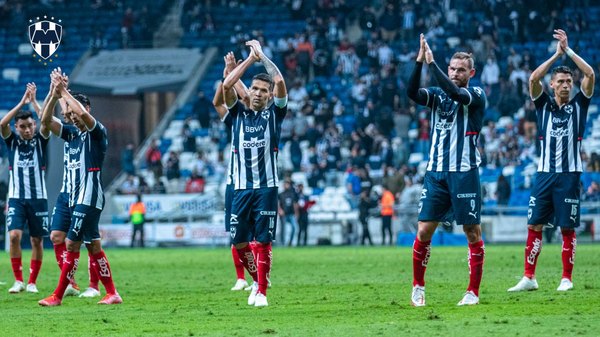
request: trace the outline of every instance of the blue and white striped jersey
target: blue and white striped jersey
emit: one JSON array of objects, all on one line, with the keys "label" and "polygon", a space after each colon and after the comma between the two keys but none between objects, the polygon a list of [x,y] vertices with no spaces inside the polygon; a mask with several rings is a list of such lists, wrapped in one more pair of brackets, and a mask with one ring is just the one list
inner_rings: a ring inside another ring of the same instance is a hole
[{"label": "blue and white striped jersey", "polygon": [[21,199],[47,199],[47,193],[45,179],[45,173],[47,162],[47,146],[49,139],[42,136],[38,131],[31,140],[25,140],[11,131],[10,135],[4,139],[7,146],[9,162],[9,187],[8,198]]},{"label": "blue and white striped jersey", "polygon": [[541,146],[541,154],[538,166],[538,172],[549,172],[553,173],[570,172],[583,172],[583,167],[580,152],[586,124],[588,109],[590,103],[591,97],[587,97],[580,91],[566,104],[561,107],[559,107],[555,100],[546,93],[542,92],[539,97],[534,99],[537,115],[538,138]]},{"label": "blue and white striped jersey", "polygon": [[278,146],[281,130],[281,125],[287,112],[287,97],[279,100],[284,103],[283,107],[278,107],[275,103],[262,111],[256,112],[246,108],[239,100],[228,112],[231,116],[233,127],[233,177],[235,190],[265,188],[278,186],[278,170],[277,166]]},{"label": "blue and white striped jersey", "polygon": [[[230,155],[227,173],[226,185],[230,185],[233,184],[233,170],[234,154],[233,150],[234,150],[233,138],[232,136],[231,147]],[[232,134],[233,136],[232,119],[232,114],[228,113],[223,120],[223,122],[228,129],[232,130]]]},{"label": "blue and white striped jersey", "polygon": [[479,135],[482,127],[486,98],[484,91],[478,87],[459,88],[469,93],[470,103],[464,105],[452,99],[439,87],[431,87],[425,89],[427,96],[426,106],[431,109],[430,122],[430,133],[431,145],[427,171],[444,172],[465,172],[479,166],[481,159],[477,146]]},{"label": "blue and white striped jersey", "polygon": [[107,133],[105,127],[97,120],[96,125],[89,131],[82,132],[63,127],[61,137],[69,140],[69,153],[67,167],[70,176],[71,186],[69,205],[72,207],[76,205],[85,205],[102,210],[105,202],[102,185],[101,174],[102,167],[108,145]]},{"label": "blue and white striped jersey", "polygon": [[75,126],[68,124],[67,125],[63,124],[62,127],[64,130],[65,128],[70,129],[63,133],[62,130],[60,136],[64,141],[64,157],[63,178],[63,182],[61,188],[60,193],[70,193],[71,189],[71,175],[68,174],[69,148],[70,150],[69,140],[62,136],[74,133],[78,134],[78,130]]}]

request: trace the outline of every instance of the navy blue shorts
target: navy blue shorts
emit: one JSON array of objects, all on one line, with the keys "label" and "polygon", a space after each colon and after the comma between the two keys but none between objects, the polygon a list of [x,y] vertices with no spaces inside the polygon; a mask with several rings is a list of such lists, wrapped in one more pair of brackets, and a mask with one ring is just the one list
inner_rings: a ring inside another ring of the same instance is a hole
[{"label": "navy blue shorts", "polygon": [[46,199],[22,199],[8,198],[8,208],[6,218],[6,224],[8,231],[15,230],[24,230],[26,222],[29,229],[29,235],[32,237],[43,237],[48,236],[48,207]]},{"label": "navy blue shorts", "polygon": [[419,221],[448,221],[452,216],[457,225],[473,225],[480,224],[481,192],[479,173],[478,168],[465,172],[426,172],[423,187],[419,204]]},{"label": "navy blue shorts", "polygon": [[228,184],[230,185],[226,185],[225,196],[225,209],[224,207],[225,215],[225,231],[228,232],[230,231],[230,224],[231,210],[233,199],[234,189],[234,185],[232,184]]},{"label": "navy blue shorts", "polygon": [[528,217],[528,224],[533,225],[544,225],[551,223],[556,226],[567,228],[573,228],[580,225],[580,195],[581,191],[580,172],[551,173],[543,172],[538,172],[536,176],[535,183],[532,190],[529,202]]},{"label": "navy blue shorts", "polygon": [[232,240],[232,245],[255,240],[261,243],[269,243],[273,241],[276,233],[278,197],[278,189],[275,187],[271,188],[267,188],[243,190],[234,190],[230,220],[230,233]]},{"label": "navy blue shorts", "polygon": [[92,242],[94,240],[100,240],[99,225],[99,220],[102,211],[94,207],[83,205],[76,205],[73,210],[70,227],[68,233],[67,238],[73,241],[81,242],[82,241],[87,244]]},{"label": "navy blue shorts", "polygon": [[52,213],[51,224],[51,231],[55,231],[68,232],[71,224],[72,209],[69,205],[69,193],[65,193],[63,192],[58,195],[55,206]]}]

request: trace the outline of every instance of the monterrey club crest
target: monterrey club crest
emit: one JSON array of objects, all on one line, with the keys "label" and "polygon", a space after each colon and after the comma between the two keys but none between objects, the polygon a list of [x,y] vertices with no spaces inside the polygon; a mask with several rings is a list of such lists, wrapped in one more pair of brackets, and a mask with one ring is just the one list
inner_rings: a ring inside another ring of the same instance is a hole
[{"label": "monterrey club crest", "polygon": [[[28,33],[31,44],[35,52],[42,58],[46,60],[56,52],[60,44],[63,30],[61,25],[52,21],[46,20],[42,20],[29,25]],[[47,19],[46,15],[43,19]],[[37,20],[41,20],[38,16]],[[53,20],[54,16],[50,19]],[[33,20],[29,21],[33,23]]]}]

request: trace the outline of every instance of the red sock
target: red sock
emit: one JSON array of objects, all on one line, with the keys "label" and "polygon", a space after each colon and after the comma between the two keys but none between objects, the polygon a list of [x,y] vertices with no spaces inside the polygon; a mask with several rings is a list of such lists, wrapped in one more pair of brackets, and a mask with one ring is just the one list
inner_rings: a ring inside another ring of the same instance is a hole
[{"label": "red sock", "polygon": [[249,245],[241,249],[237,249],[238,255],[243,265],[248,272],[252,276],[253,281],[258,282],[257,273],[257,267],[255,261],[255,257]]},{"label": "red sock", "polygon": [[99,290],[99,277],[96,268],[96,263],[91,253],[89,251],[88,254],[88,265],[89,283],[89,287],[94,289]]},{"label": "red sock", "polygon": [[64,260],[66,257],[66,244],[64,241],[63,243],[54,245],[54,250],[57,263],[59,267],[59,269],[62,269],[62,265]]},{"label": "red sock", "polygon": [[42,260],[37,260],[31,259],[30,264],[30,273],[29,277],[28,284],[35,284],[40,270],[42,265]]},{"label": "red sock", "polygon": [[72,281],[76,272],[79,260],[80,252],[71,252],[67,251],[65,259],[62,267],[58,285],[54,292],[54,294],[61,300],[67,287]]},{"label": "red sock", "polygon": [[467,291],[472,291],[477,297],[478,294],[483,272],[483,268],[485,252],[484,242],[482,240],[473,244],[469,243],[468,245],[469,249],[469,258],[468,262],[469,266],[469,283]]},{"label": "red sock", "polygon": [[244,272],[244,266],[241,261],[237,250],[234,245],[231,245],[231,250],[233,261],[235,267],[237,278],[238,279],[245,279]]},{"label": "red sock", "polygon": [[525,249],[525,276],[531,279],[535,276],[535,271],[537,263],[538,258],[542,248],[542,232],[535,231],[531,229],[528,229],[528,234],[527,241]]},{"label": "red sock", "polygon": [[565,230],[561,232],[563,237],[562,252],[562,257],[563,271],[562,278],[572,279],[572,273],[574,265],[576,248],[576,234],[574,230]]},{"label": "red sock", "polygon": [[268,285],[268,279],[270,272],[271,268],[272,256],[272,248],[271,243],[261,244],[263,243],[257,243],[256,248],[256,258],[258,266],[258,292],[266,296]]},{"label": "red sock", "polygon": [[106,294],[115,294],[116,290],[113,282],[112,275],[109,263],[105,254],[104,251],[101,251],[93,256],[94,268],[96,271],[99,278],[106,290]]},{"label": "red sock", "polygon": [[424,276],[430,255],[431,247],[431,240],[422,242],[417,238],[416,238],[413,245],[413,286],[425,286]]},{"label": "red sock", "polygon": [[18,281],[23,282],[22,267],[21,257],[17,258],[11,258],[11,263],[15,280]]}]

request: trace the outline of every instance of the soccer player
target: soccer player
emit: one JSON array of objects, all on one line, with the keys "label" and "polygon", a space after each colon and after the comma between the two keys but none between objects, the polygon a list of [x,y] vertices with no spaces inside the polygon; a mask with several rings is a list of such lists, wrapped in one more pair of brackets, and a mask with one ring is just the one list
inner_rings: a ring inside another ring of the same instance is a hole
[{"label": "soccer player", "polygon": [[[431,110],[431,128],[430,133],[432,141],[419,207],[418,228],[417,236],[413,246],[413,288],[411,298],[412,306],[425,306],[425,284],[424,277],[431,250],[431,239],[440,221],[444,220],[452,213],[458,225],[462,225],[468,241],[469,253],[468,263],[470,276],[467,290],[458,306],[479,304],[479,288],[483,271],[484,253],[480,222],[481,192],[478,167],[481,160],[477,147],[477,143],[482,125],[486,98],[482,89],[478,87],[469,87],[469,79],[475,75],[474,61],[470,54],[458,52],[451,57],[447,77],[434,61],[433,54],[422,33],[420,39],[420,47],[415,67],[409,81],[407,96],[418,104],[426,106]],[[419,88],[420,78],[423,61],[429,65],[429,70],[440,87]]]},{"label": "soccer player", "polygon": [[[68,173],[69,139],[63,138],[64,142],[64,154],[63,183],[52,212],[50,237],[52,242],[58,267],[62,270],[62,266],[67,250],[65,240],[71,221],[72,211],[69,205],[69,194],[71,183],[71,177]],[[73,277],[64,294],[65,296],[95,297],[100,295],[98,288],[99,279],[92,265],[91,255],[88,260],[88,270],[90,277],[90,285],[84,292],[80,294],[79,287]],[[65,123],[61,123],[57,118],[51,117],[50,124],[46,126],[56,136],[61,137],[62,134],[67,135],[78,131],[77,129],[68,118],[65,113],[67,109],[64,99],[60,98],[59,101],[62,116]],[[52,93],[53,89],[52,84],[48,95],[44,101],[44,107],[49,107],[47,103]],[[51,80],[56,74],[61,75],[61,68],[56,68],[51,75]],[[41,120],[43,113],[40,108],[35,108]],[[68,129],[63,133],[62,128]],[[48,114],[52,114],[51,110]]]},{"label": "soccer player", "polygon": [[[267,296],[268,276],[271,268],[272,256],[271,243],[275,237],[277,218],[278,171],[277,167],[278,147],[282,122],[287,112],[287,92],[285,82],[279,70],[271,60],[265,56],[258,41],[252,40],[245,43],[250,47],[250,55],[234,69],[225,79],[223,85],[225,101],[229,109],[226,114],[220,116],[222,120],[231,115],[233,125],[234,163],[233,167],[234,193],[230,221],[232,242],[235,246],[245,267],[254,279],[247,304],[259,307],[268,306]],[[251,65],[260,60],[268,74],[262,73],[254,76],[249,89],[250,105],[247,109],[239,100],[233,87]],[[248,244],[253,239],[257,241],[254,256]],[[272,97],[274,102],[268,105]]]},{"label": "soccer player", "polygon": [[[554,225],[560,226],[563,240],[562,251],[563,273],[557,291],[567,291],[573,288],[572,275],[575,257],[576,239],[574,228],[580,225],[580,177],[583,167],[580,153],[582,140],[584,135],[589,104],[594,90],[595,78],[594,69],[569,47],[566,32],[560,29],[554,30],[553,37],[558,40],[556,52],[536,69],[532,73],[529,80],[530,95],[536,107],[538,135],[541,151],[535,183],[530,196],[528,214],[528,233],[525,251],[525,261],[524,276],[509,292],[532,290],[538,289],[538,284],[535,278],[537,260],[542,248],[542,228],[552,220]],[[554,62],[561,58],[564,53],[575,63],[583,75],[580,90],[572,99],[570,95],[573,87],[573,71],[565,66],[558,66],[551,71],[550,86],[553,92],[551,96],[543,90],[542,80]]]},{"label": "soccer player", "polygon": [[[23,106],[30,103],[34,98],[34,86],[30,83],[19,103],[0,120],[0,130],[7,147],[9,162],[9,186],[6,225],[9,232],[11,263],[15,280],[13,285],[7,292],[12,293],[18,293],[24,291],[35,293],[39,292],[36,285],[37,277],[41,268],[43,256],[43,237],[48,236],[48,216],[47,193],[45,182],[45,174],[47,159],[47,146],[49,138],[49,131],[43,124],[37,131],[35,121],[31,112],[21,110]],[[32,251],[29,279],[26,286],[23,281],[21,239],[26,224],[29,228]],[[16,133],[11,130],[10,121],[15,118],[15,127]]]},{"label": "soccer player", "polygon": [[[230,152],[230,160],[228,168],[225,197],[225,228],[226,232],[230,232],[230,224],[231,206],[233,198],[233,192],[234,188],[233,181],[233,152]],[[236,282],[231,289],[232,291],[247,290],[251,289],[246,281],[244,273],[244,266],[234,245],[231,243],[231,251],[237,278]],[[225,104],[223,93],[222,83],[220,83],[214,96],[213,101],[213,105],[220,116],[227,116],[223,121],[228,128],[232,129],[232,118],[227,113],[227,108]],[[223,72],[223,80],[237,65],[233,52],[230,52],[224,57],[225,65]],[[238,94],[245,106],[249,106],[247,89],[241,80],[238,80],[235,85]]]},{"label": "soccer player", "polygon": [[73,123],[77,130],[71,133],[68,128],[62,128],[61,133],[64,137],[69,140],[68,173],[71,177],[71,189],[69,195],[69,204],[72,209],[71,224],[66,238],[67,253],[63,263],[58,285],[52,295],[38,302],[41,306],[55,306],[60,305],[65,291],[77,269],[82,241],[86,243],[87,248],[93,259],[93,265],[99,278],[106,290],[106,296],[97,304],[122,304],[122,299],[115,288],[109,263],[101,245],[98,223],[105,201],[102,187],[101,170],[108,144],[106,128],[90,114],[90,102],[86,96],[79,94],[73,96],[66,88],[67,77],[56,73],[52,80],[53,86],[52,95],[44,109],[42,123],[48,125],[52,119],[51,114],[58,99],[63,98],[67,106],[66,115]]}]

